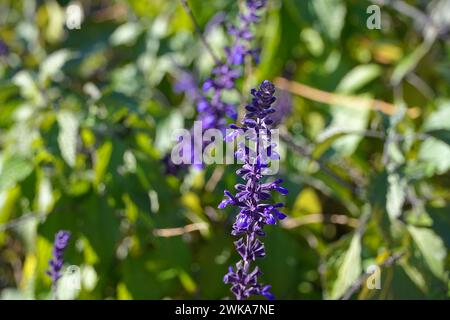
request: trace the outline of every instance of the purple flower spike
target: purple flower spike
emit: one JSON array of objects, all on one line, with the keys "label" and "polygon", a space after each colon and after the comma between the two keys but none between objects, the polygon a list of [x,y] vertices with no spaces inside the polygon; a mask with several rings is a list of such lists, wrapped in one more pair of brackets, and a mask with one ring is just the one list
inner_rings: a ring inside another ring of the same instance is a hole
[{"label": "purple flower spike", "polygon": [[62,276],[61,271],[64,262],[63,257],[64,251],[68,244],[70,237],[70,232],[62,230],[60,230],[55,236],[54,244],[52,253],[53,257],[49,262],[49,270],[47,270],[47,274],[51,277],[53,290],[56,290],[57,283],[60,277]]},{"label": "purple flower spike", "polygon": [[[202,87],[203,93],[199,94],[195,99],[197,103],[199,112],[198,119],[204,121],[204,129],[216,128],[223,131],[226,127],[226,119],[229,118],[236,121],[237,115],[235,104],[226,103],[222,97],[224,91],[234,90],[236,87],[236,81],[241,77],[243,66],[246,56],[253,57],[255,63],[258,59],[259,50],[251,48],[251,41],[254,37],[252,30],[252,26],[260,21],[258,13],[266,4],[266,0],[246,0],[245,11],[240,14],[236,25],[229,26],[229,33],[233,36],[232,45],[225,48],[226,57],[225,61],[218,62],[213,69],[210,77],[204,82]],[[205,97],[208,93],[208,98]]]},{"label": "purple flower spike", "polygon": [[[231,45],[225,48],[225,59],[222,61],[217,61],[210,75],[199,89],[195,84],[195,78],[191,75],[185,73],[181,73],[173,89],[177,92],[183,92],[196,104],[198,113],[197,120],[202,121],[204,131],[215,128],[224,132],[229,121],[237,121],[236,103],[227,103],[223,97],[226,92],[236,90],[236,82],[242,76],[244,63],[247,57],[251,57],[255,63],[258,63],[260,50],[252,47],[252,41],[254,37],[253,28],[260,20],[260,16],[259,11],[265,7],[267,0],[246,0],[243,11],[239,14],[236,24],[229,26],[228,31],[232,38]],[[167,156],[162,160],[166,167],[166,174],[176,174],[178,169],[187,166],[183,165],[174,165]],[[223,18],[219,15],[212,19],[211,26],[222,22]],[[208,144],[204,144],[203,149],[208,146]],[[230,136],[231,139],[236,136]]]},{"label": "purple flower spike", "polygon": [[270,286],[260,284],[257,277],[262,274],[258,267],[251,269],[250,264],[258,258],[263,258],[266,254],[264,245],[258,237],[265,236],[263,229],[266,224],[273,225],[287,216],[277,209],[284,206],[280,203],[272,204],[266,202],[270,200],[272,191],[276,191],[283,195],[287,194],[288,190],[280,185],[284,182],[280,179],[266,183],[262,182],[264,176],[263,169],[268,167],[268,160],[261,153],[270,154],[275,145],[270,142],[270,119],[269,115],[273,113],[272,105],[275,100],[275,86],[267,80],[262,82],[258,90],[254,89],[251,92],[253,96],[252,103],[246,107],[247,112],[242,122],[242,127],[235,125],[229,126],[233,130],[250,134],[245,136],[247,140],[256,142],[257,146],[261,146],[259,141],[264,139],[270,144],[266,147],[252,149],[244,143],[239,146],[238,154],[244,161],[244,166],[236,172],[247,182],[235,184],[236,194],[232,195],[229,191],[225,191],[225,198],[219,205],[220,210],[229,205],[237,207],[240,211],[233,226],[232,235],[242,237],[235,242],[236,249],[242,259],[236,264],[235,268],[229,266],[229,271],[224,278],[224,282],[231,285],[231,291],[238,300],[245,299],[253,295],[260,295],[273,300],[274,296],[270,293]]}]

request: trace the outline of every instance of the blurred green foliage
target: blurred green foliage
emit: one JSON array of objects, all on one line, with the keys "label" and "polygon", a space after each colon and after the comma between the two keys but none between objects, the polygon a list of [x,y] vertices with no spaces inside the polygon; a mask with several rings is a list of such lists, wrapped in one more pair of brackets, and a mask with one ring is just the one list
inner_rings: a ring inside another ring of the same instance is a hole
[{"label": "blurred green foliage", "polygon": [[[221,280],[229,265],[237,260],[230,231],[235,211],[215,209],[222,198],[222,191],[236,184],[235,167],[208,166],[204,171],[191,170],[178,176],[165,175],[161,158],[173,146],[169,135],[175,128],[190,127],[196,111],[190,100],[171,89],[182,69],[191,70],[201,79],[206,79],[213,63],[178,0],[83,1],[84,19],[80,29],[67,29],[64,12],[70,1],[0,1],[0,39],[8,49],[0,59],[0,297],[50,299],[50,280],[45,274],[55,233],[61,228],[73,232],[65,263],[81,267],[81,291],[73,296],[83,299],[155,299],[168,298],[219,299],[229,296],[229,289]],[[390,116],[365,106],[329,105],[293,95],[293,110],[283,125],[294,143],[310,151],[310,159],[283,142],[281,175],[290,191],[285,208],[291,222],[268,228],[267,257],[261,262],[263,282],[272,284],[274,294],[281,299],[339,299],[372,263],[381,264],[396,252],[403,255],[394,265],[381,268],[381,290],[358,289],[351,297],[363,299],[449,298],[449,288],[450,182],[450,51],[447,1],[406,1],[428,19],[426,26],[392,7],[382,7],[382,30],[366,29],[368,1],[345,0],[269,0],[269,8],[256,32],[262,61],[245,80],[249,84],[282,76],[324,91],[374,98],[396,104],[396,111]],[[217,12],[223,12],[232,20],[238,10],[237,2],[223,0],[189,2],[202,29]],[[219,24],[204,34],[218,55],[228,40],[225,28]],[[199,223],[207,228],[168,237],[160,231]],[[418,117],[410,117],[407,108],[416,107]],[[307,224],[310,215],[323,217]],[[323,170],[317,163],[325,164],[329,171]]]}]

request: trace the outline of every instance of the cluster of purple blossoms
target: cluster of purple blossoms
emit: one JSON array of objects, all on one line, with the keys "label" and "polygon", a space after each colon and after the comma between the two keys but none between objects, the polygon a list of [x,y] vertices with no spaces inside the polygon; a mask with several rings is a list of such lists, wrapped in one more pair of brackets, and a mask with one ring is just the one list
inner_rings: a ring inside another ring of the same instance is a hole
[{"label": "cluster of purple blossoms", "polygon": [[52,283],[52,287],[55,291],[59,278],[62,276],[61,271],[64,262],[63,257],[64,251],[68,244],[70,237],[70,233],[61,229],[55,236],[54,244],[52,253],[53,257],[49,262],[49,269],[46,273],[51,277]]},{"label": "cluster of purple blossoms", "polygon": [[212,92],[210,100],[205,97],[197,100],[197,107],[199,114],[199,120],[203,121],[204,129],[213,128],[224,130],[226,126],[226,117],[230,118],[235,121],[237,117],[236,105],[223,101],[221,93],[225,90],[231,90],[235,89],[237,79],[242,75],[242,67],[247,56],[252,56],[254,61],[258,63],[259,57],[259,50],[251,48],[251,42],[254,37],[252,30],[252,26],[260,21],[259,10],[265,7],[267,0],[247,0],[245,3],[246,7],[245,11],[239,14],[239,18],[237,23],[228,27],[228,33],[234,37],[232,45],[225,48],[226,58],[224,62],[217,62],[212,71],[212,76],[205,81],[202,88],[205,93]]},{"label": "cluster of purple blossoms", "polygon": [[[260,21],[259,10],[265,7],[267,0],[245,0],[246,7],[245,12],[240,13],[238,21],[235,25],[229,26],[228,31],[234,37],[232,45],[225,48],[226,57],[225,61],[217,61],[211,73],[211,77],[206,80],[201,89],[198,88],[196,79],[193,75],[187,72],[182,72],[174,87],[174,91],[179,93],[183,92],[194,102],[197,107],[198,115],[197,120],[202,121],[203,130],[214,129],[225,131],[227,124],[227,119],[231,119],[235,122],[237,118],[236,105],[223,100],[223,91],[235,89],[237,80],[242,75],[242,68],[246,57],[251,56],[255,62],[258,62],[259,50],[251,49],[251,41],[254,37],[252,30],[252,26]],[[165,173],[174,175],[181,169],[186,168],[186,165],[174,165],[169,154],[167,154],[162,160],[165,166]],[[208,144],[202,143],[202,151]],[[191,150],[193,150],[193,141],[191,141]],[[195,156],[192,154],[191,159]]]},{"label": "cluster of purple blossoms", "polygon": [[[252,30],[252,26],[260,21],[259,10],[265,7],[267,0],[246,0],[245,5],[245,10],[239,14],[239,18],[237,23],[228,27],[229,34],[233,36],[232,45],[225,48],[225,52],[226,56],[224,61],[217,61],[211,73],[211,77],[206,80],[200,90],[197,86],[195,79],[192,75],[186,72],[182,72],[174,87],[175,92],[184,92],[193,100],[196,105],[198,113],[197,120],[202,121],[203,130],[211,129],[213,128],[225,131],[228,119],[237,120],[236,105],[223,100],[223,91],[234,90],[236,86],[236,82],[242,74],[243,65],[247,56],[251,56],[256,63],[259,61],[259,49],[251,49],[251,42],[254,37]],[[167,174],[175,174],[179,166],[173,164],[167,154],[163,160],[165,164]],[[202,149],[208,145],[203,144]]]},{"label": "cluster of purple blossoms", "polygon": [[[276,191],[284,195],[288,193],[287,189],[281,186],[282,180],[278,179],[272,182],[263,183],[264,171],[268,167],[269,159],[279,159],[278,155],[273,149],[274,145],[270,141],[270,129],[273,122],[269,116],[276,111],[273,107],[275,88],[273,84],[267,80],[262,82],[258,90],[254,89],[250,92],[253,96],[252,103],[246,106],[247,113],[242,121],[242,126],[233,125],[229,127],[235,130],[225,139],[231,141],[239,135],[245,135],[245,141],[239,144],[236,157],[244,161],[243,167],[235,172],[245,180],[246,184],[237,184],[235,187],[237,191],[236,195],[224,190],[225,198],[217,208],[222,209],[229,205],[237,206],[240,210],[233,225],[232,235],[242,237],[235,242],[236,249],[242,259],[237,263],[235,268],[230,266],[229,271],[224,278],[224,282],[232,285],[231,290],[238,300],[244,299],[254,295],[261,295],[271,299],[275,297],[269,292],[271,286],[258,283],[258,276],[262,274],[258,267],[252,268],[250,264],[258,258],[265,257],[265,250],[264,245],[258,237],[265,236],[263,229],[266,224],[275,224],[287,216],[277,209],[283,207],[282,203],[271,204],[267,203],[271,196],[271,191]],[[247,140],[253,141],[257,148],[252,149]]]},{"label": "cluster of purple blossoms", "polygon": [[252,56],[255,62],[259,63],[259,49],[251,49],[249,43],[253,38],[254,36],[251,30],[252,25],[258,23],[260,20],[260,16],[258,15],[258,11],[266,6],[266,0],[247,0],[246,2],[247,12],[240,14],[239,25],[229,27],[229,33],[235,37],[233,45],[226,48],[227,59],[234,65],[243,65],[246,56]]}]

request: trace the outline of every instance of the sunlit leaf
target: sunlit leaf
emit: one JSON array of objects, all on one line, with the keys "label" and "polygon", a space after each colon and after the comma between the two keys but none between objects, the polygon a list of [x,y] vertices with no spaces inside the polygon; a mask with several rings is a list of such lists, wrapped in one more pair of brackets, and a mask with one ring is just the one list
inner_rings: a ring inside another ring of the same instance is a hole
[{"label": "sunlit leaf", "polygon": [[396,173],[388,175],[388,189],[386,199],[386,209],[388,213],[391,220],[397,219],[401,214],[406,195],[406,190],[407,184],[406,180]]},{"label": "sunlit leaf", "polygon": [[78,131],[79,123],[76,114],[70,111],[63,110],[59,112],[57,117],[59,126],[58,144],[61,151],[62,156],[69,166],[74,167],[76,160],[76,153],[78,137]]},{"label": "sunlit leaf", "polygon": [[194,281],[189,275],[188,273],[182,270],[179,273],[180,282],[181,282],[186,291],[190,292],[188,293],[193,293],[196,291],[197,287],[196,283]]},{"label": "sunlit leaf", "polygon": [[440,104],[440,107],[427,118],[423,126],[423,130],[431,136],[421,144],[418,155],[420,159],[431,166],[437,174],[442,174],[446,172],[450,169],[450,145],[448,144],[449,140],[450,121],[448,121],[450,114],[450,104],[447,100]]},{"label": "sunlit leaf", "polygon": [[[335,140],[332,145],[335,150],[340,153],[346,155],[352,154],[356,149],[359,143],[363,137],[360,133],[366,129],[370,112],[369,109],[363,106],[357,107],[338,105],[336,106],[332,106],[330,112],[333,118],[331,123],[321,135],[320,139],[324,140],[324,137],[334,136]],[[344,132],[351,132],[352,134],[345,135],[341,134]],[[350,121],[347,119],[353,119]]]},{"label": "sunlit leaf", "polygon": [[113,147],[111,142],[107,141],[101,146],[97,149],[97,154],[95,166],[95,175],[94,184],[97,186],[102,182],[110,161],[111,156]]},{"label": "sunlit leaf", "polygon": [[73,57],[73,53],[67,49],[62,49],[55,52],[48,56],[42,63],[40,69],[39,78],[41,83],[48,80],[53,78],[58,72],[60,72],[65,63]]},{"label": "sunlit leaf", "polygon": [[317,16],[320,26],[323,32],[332,40],[336,40],[340,37],[345,21],[346,11],[347,13],[345,2],[340,0],[315,0],[311,2],[313,10]]},{"label": "sunlit leaf", "polygon": [[344,256],[342,264],[339,269],[337,278],[334,284],[331,292],[330,299],[337,299],[341,297],[346,291],[356,280],[360,275],[362,271],[361,258],[361,238],[359,233],[356,233],[353,237],[351,241],[350,245]]},{"label": "sunlit leaf", "polygon": [[342,78],[338,86],[337,87],[337,91],[344,93],[351,93],[355,92],[381,75],[382,70],[378,65],[374,64],[369,64],[365,65],[360,65],[354,68]]},{"label": "sunlit leaf", "polygon": [[439,278],[444,279],[444,260],[447,254],[447,251],[441,238],[431,229],[414,227],[415,226],[408,226],[408,229],[417,246],[424,258],[428,266],[433,273]]},{"label": "sunlit leaf", "polygon": [[445,144],[450,145],[450,130],[442,129],[438,129],[434,130],[428,131],[425,133],[441,141],[447,143]]},{"label": "sunlit leaf", "polygon": [[175,143],[177,141],[174,135],[175,130],[183,129],[183,118],[179,112],[172,112],[170,116],[159,123],[157,127],[157,134],[156,136],[155,147],[163,152],[168,151]]},{"label": "sunlit leaf", "polygon": [[142,31],[141,25],[137,23],[133,22],[127,22],[119,27],[112,33],[110,37],[110,41],[112,45],[129,45],[133,43]]},{"label": "sunlit leaf", "polygon": [[309,188],[305,188],[300,192],[295,201],[292,211],[292,216],[298,216],[306,214],[315,214],[322,213],[322,207],[319,199],[316,193],[313,189]]},{"label": "sunlit leaf", "polygon": [[391,82],[396,85],[396,84],[400,83],[403,78],[416,67],[419,62],[429,50],[432,44],[432,41],[424,41],[420,46],[416,47],[414,51],[401,60],[395,68],[391,77]]},{"label": "sunlit leaf", "polygon": [[28,160],[18,155],[14,155],[4,160],[0,168],[0,192],[13,186],[18,182],[23,180],[32,172],[33,168],[33,164]]}]

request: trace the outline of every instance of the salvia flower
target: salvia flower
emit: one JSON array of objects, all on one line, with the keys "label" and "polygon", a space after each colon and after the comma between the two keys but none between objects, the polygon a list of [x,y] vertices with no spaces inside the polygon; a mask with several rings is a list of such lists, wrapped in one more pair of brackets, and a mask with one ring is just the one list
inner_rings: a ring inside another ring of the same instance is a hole
[{"label": "salvia flower", "polygon": [[253,24],[259,23],[260,19],[259,10],[265,7],[266,3],[266,0],[246,0],[246,11],[240,14],[238,24],[229,26],[229,33],[234,36],[234,41],[231,47],[226,47],[227,59],[233,65],[240,65],[244,63],[246,56],[252,56],[257,63],[258,57],[259,49],[252,49],[249,42],[255,37],[251,29]]},{"label": "salvia flower", "polygon": [[[197,119],[202,122],[203,130],[214,129],[225,131],[229,119],[235,122],[237,118],[236,105],[228,102],[223,99],[223,92],[236,89],[236,81],[241,77],[244,62],[246,56],[251,56],[257,64],[259,51],[260,50],[251,48],[251,41],[254,37],[252,30],[252,26],[260,20],[259,10],[265,7],[267,0],[246,0],[244,11],[239,14],[239,18],[236,24],[229,27],[229,33],[233,38],[231,46],[225,48],[225,57],[224,61],[218,61],[212,70],[210,77],[205,80],[201,89],[197,89],[194,77],[186,72],[182,72],[174,87],[175,92],[185,92],[188,97],[195,103],[198,113]],[[174,165],[167,154],[163,160],[168,174],[176,174],[178,169],[186,166]],[[222,14],[213,18],[214,22],[211,25],[221,24],[224,18]],[[204,143],[203,148],[209,145]]]},{"label": "salvia flower", "polygon": [[222,95],[225,90],[234,90],[236,86],[236,81],[241,77],[244,62],[246,56],[252,56],[255,62],[258,62],[259,49],[253,49],[251,45],[251,41],[254,37],[252,30],[252,26],[261,20],[258,13],[265,5],[267,0],[247,0],[244,11],[239,14],[238,22],[228,28],[229,34],[233,36],[232,45],[225,48],[226,57],[225,61],[217,63],[212,71],[211,77],[206,80],[203,85],[203,91],[210,94],[211,97],[208,104],[201,100],[202,108],[198,107],[199,115],[199,120],[205,121],[204,126],[205,129],[214,128],[221,130],[226,129],[226,119],[230,118],[235,121],[237,117],[236,106],[233,104],[227,103],[222,99]]},{"label": "salvia flower", "polygon": [[246,106],[247,111],[241,126],[231,125],[232,133],[226,137],[226,141],[231,141],[240,135],[244,135],[246,142],[251,141],[257,146],[253,148],[246,143],[240,143],[235,156],[243,161],[243,166],[235,172],[246,182],[234,185],[237,193],[233,195],[229,190],[224,190],[225,198],[218,206],[221,210],[230,204],[240,209],[232,228],[232,235],[241,237],[234,244],[241,258],[234,268],[230,266],[229,271],[224,278],[224,282],[231,285],[231,290],[238,300],[245,299],[253,295],[262,295],[269,299],[275,298],[270,292],[270,286],[260,284],[257,277],[261,275],[259,268],[250,266],[257,258],[263,258],[266,254],[264,246],[259,237],[265,236],[264,226],[268,224],[276,224],[278,220],[283,219],[287,216],[278,210],[283,207],[283,203],[270,203],[271,191],[276,191],[284,195],[288,193],[287,189],[281,186],[283,180],[279,179],[271,182],[262,182],[271,159],[280,159],[270,140],[270,131],[272,123],[270,116],[276,110],[271,106],[275,100],[275,86],[267,80],[262,82],[258,89],[254,89],[250,92],[253,96],[252,103]]},{"label": "salvia flower", "polygon": [[47,274],[51,277],[52,283],[52,287],[55,291],[59,278],[62,276],[61,271],[64,262],[63,257],[64,251],[66,248],[70,239],[70,232],[62,230],[60,230],[55,236],[54,244],[52,253],[53,257],[49,262],[49,268]]}]

